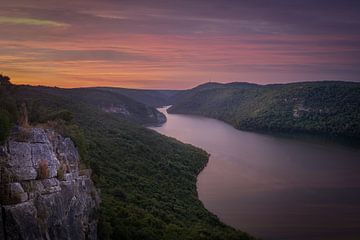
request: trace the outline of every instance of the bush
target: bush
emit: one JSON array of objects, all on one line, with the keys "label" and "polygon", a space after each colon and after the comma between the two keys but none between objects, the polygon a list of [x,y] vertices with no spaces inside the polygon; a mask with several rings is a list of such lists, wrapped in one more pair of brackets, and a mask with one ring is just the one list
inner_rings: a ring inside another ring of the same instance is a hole
[{"label": "bush", "polygon": [[50,172],[49,174],[48,161],[46,160],[41,160],[38,165],[38,179],[44,179],[49,178]]},{"label": "bush", "polygon": [[8,136],[11,128],[11,122],[8,113],[4,111],[0,111],[0,143],[7,139]]},{"label": "bush", "polygon": [[65,173],[67,173],[69,168],[66,163],[62,161],[60,164],[60,165],[57,171],[57,178],[60,180],[64,180]]}]

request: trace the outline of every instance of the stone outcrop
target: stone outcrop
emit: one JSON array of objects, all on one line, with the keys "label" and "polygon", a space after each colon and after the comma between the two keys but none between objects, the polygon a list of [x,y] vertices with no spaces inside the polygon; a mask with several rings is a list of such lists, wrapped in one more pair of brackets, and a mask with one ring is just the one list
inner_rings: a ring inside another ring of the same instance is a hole
[{"label": "stone outcrop", "polygon": [[0,239],[10,240],[35,239],[97,239],[97,219],[96,212],[99,202],[98,194],[90,178],[91,171],[79,169],[80,160],[79,155],[73,143],[69,138],[65,138],[53,131],[40,128],[16,128],[12,133],[8,141],[0,149]]}]

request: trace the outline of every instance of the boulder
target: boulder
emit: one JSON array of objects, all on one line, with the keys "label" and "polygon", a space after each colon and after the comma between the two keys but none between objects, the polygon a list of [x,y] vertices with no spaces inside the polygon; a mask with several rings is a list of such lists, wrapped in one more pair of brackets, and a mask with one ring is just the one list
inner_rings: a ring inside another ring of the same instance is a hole
[{"label": "boulder", "polygon": [[10,167],[8,167],[10,174],[11,172],[11,178],[21,181],[22,180],[26,180],[35,179],[37,175],[36,170],[33,165],[31,158],[32,158],[31,149],[31,145],[27,142],[23,142],[9,141],[8,146],[8,151],[10,156],[6,164]]}]

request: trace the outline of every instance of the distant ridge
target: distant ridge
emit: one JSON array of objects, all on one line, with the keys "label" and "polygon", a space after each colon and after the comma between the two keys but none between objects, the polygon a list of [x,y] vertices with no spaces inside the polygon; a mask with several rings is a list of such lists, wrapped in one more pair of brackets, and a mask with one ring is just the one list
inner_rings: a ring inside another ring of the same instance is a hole
[{"label": "distant ridge", "polygon": [[219,119],[229,123],[239,129],[257,131],[291,133],[295,132],[338,137],[360,138],[360,83],[337,81],[320,81],[316,82],[304,82],[281,84],[258,85],[250,83],[236,82],[223,84],[219,83],[208,83],[200,85],[190,90],[176,94],[173,106],[167,111],[171,113],[196,114]]}]

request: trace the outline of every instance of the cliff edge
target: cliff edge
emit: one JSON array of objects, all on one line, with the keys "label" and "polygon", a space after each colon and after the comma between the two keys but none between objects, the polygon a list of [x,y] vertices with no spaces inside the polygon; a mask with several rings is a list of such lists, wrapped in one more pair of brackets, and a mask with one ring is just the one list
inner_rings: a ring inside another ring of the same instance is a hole
[{"label": "cliff edge", "polygon": [[41,128],[22,128],[18,127],[13,130],[9,138],[0,149],[0,239],[8,240],[37,239],[97,239],[97,221],[96,210],[100,202],[97,191],[90,178],[91,170],[79,170],[80,158],[76,148],[70,138],[65,138],[52,130],[45,130]]}]

